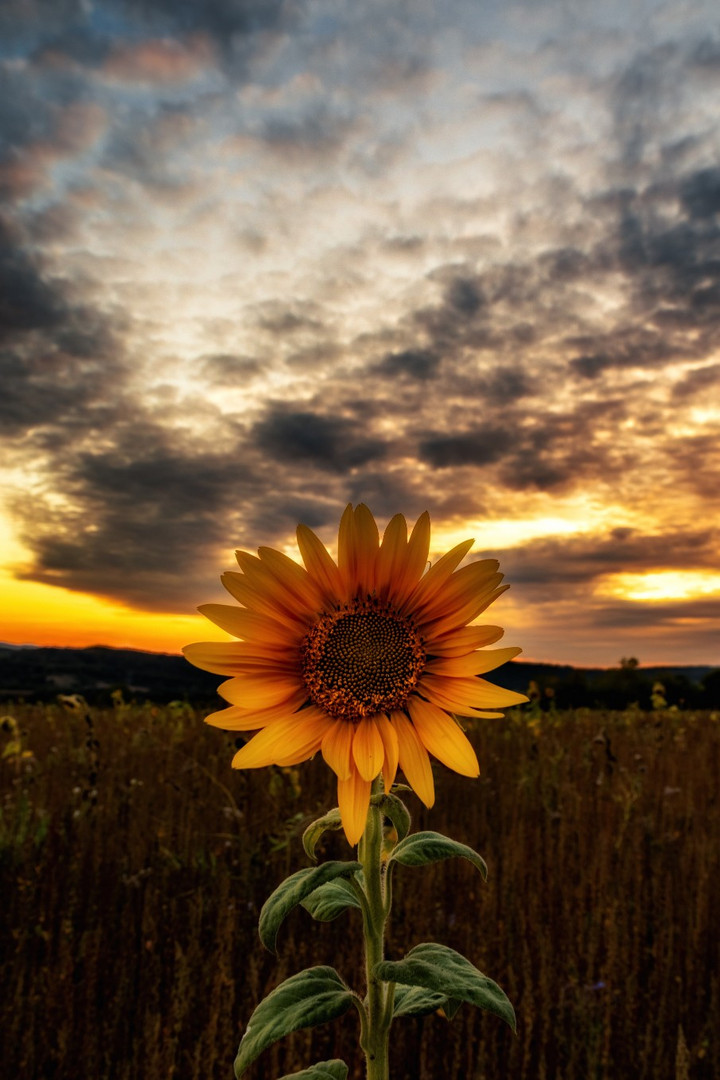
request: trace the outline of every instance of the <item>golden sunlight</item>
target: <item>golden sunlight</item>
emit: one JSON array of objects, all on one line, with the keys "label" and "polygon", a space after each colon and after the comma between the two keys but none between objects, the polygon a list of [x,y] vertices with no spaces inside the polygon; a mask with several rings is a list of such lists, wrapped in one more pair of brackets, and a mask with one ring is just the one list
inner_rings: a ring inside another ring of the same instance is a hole
[{"label": "golden sunlight", "polygon": [[633,601],[671,601],[697,599],[712,596],[720,596],[720,573],[701,570],[691,571],[657,570],[643,573],[622,573],[610,574],[603,577],[595,590],[595,595]]}]

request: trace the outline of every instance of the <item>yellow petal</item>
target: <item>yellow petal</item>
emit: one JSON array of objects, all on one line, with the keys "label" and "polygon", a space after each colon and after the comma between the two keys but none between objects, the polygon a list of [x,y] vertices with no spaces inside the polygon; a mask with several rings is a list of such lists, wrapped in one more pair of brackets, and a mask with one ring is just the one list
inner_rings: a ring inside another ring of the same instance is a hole
[{"label": "yellow petal", "polygon": [[426,650],[428,655],[434,657],[446,657],[463,656],[475,650],[496,642],[503,636],[504,631],[501,627],[487,625],[463,627],[439,636],[432,635],[426,636]]},{"label": "yellow petal", "polygon": [[[259,720],[261,713],[249,713],[246,709],[236,706],[232,706],[215,712],[205,717],[204,722],[224,730],[245,731],[257,731],[268,724],[270,720],[263,722]],[[275,710],[270,710],[273,719],[280,718],[275,715]]]},{"label": "yellow petal", "polygon": [[264,565],[279,581],[286,593],[293,595],[304,607],[306,611],[317,614],[323,609],[323,600],[321,591],[305,569],[281,552],[268,547],[259,547],[259,553],[260,559]]},{"label": "yellow petal", "polygon": [[[310,585],[304,588],[305,583],[302,578],[293,574],[289,567],[295,567],[300,575],[306,575],[306,571],[278,552],[273,553],[278,559],[270,558],[263,560],[238,549],[235,553],[246,583],[257,595],[270,604],[279,612],[282,619],[302,617],[305,621],[318,610],[318,600]],[[264,548],[260,550],[267,552],[272,550]],[[286,564],[281,563],[286,558]]]},{"label": "yellow petal", "polygon": [[277,655],[259,655],[256,647],[249,646],[240,642],[223,643],[213,642],[201,642],[183,647],[183,652],[187,660],[195,666],[214,673],[226,675],[237,675],[246,674],[269,679],[287,677],[296,673],[298,669],[298,656],[291,649]]},{"label": "yellow petal", "polygon": [[371,788],[371,783],[363,779],[354,768],[347,780],[338,779],[338,801],[344,831],[347,839],[351,846],[355,846],[359,841],[364,831],[367,818]]},{"label": "yellow petal", "polygon": [[307,759],[318,750],[330,721],[327,715],[316,709],[308,708],[282,720],[276,721],[262,730],[235,754],[232,763],[233,768],[254,768],[263,767],[291,757],[296,762]]},{"label": "yellow petal", "polygon": [[419,581],[427,565],[431,532],[429,512],[425,511],[418,519],[413,529],[407,545],[407,549],[401,573],[398,582],[391,587],[391,595],[398,606],[402,605]]},{"label": "yellow petal", "polygon": [[387,597],[394,584],[399,579],[402,572],[407,550],[407,525],[404,516],[396,513],[387,525],[383,535],[383,540],[378,552],[376,572],[376,586],[378,593],[383,599]]},{"label": "yellow petal", "polygon": [[[486,591],[478,595],[459,608],[443,617],[428,624],[421,617],[417,621],[418,627],[429,637],[436,634],[442,634],[461,627],[471,622],[476,618],[492,603],[511,586],[505,585],[495,588],[491,584]],[[504,575],[496,575],[500,578]]]},{"label": "yellow petal", "polygon": [[384,750],[383,778],[386,791],[389,791],[395,780],[398,766],[398,737],[396,731],[385,714],[378,714],[374,719],[383,742]]},{"label": "yellow petal", "polygon": [[526,695],[513,692],[494,685],[480,678],[450,678],[426,674],[422,677],[418,690],[432,702],[453,713],[468,715],[464,710],[505,707],[527,701]]},{"label": "yellow petal", "polygon": [[339,778],[344,780],[348,779],[351,773],[351,752],[354,727],[352,722],[337,718],[328,729],[323,739],[321,749],[323,757]]},{"label": "yellow petal", "polygon": [[411,614],[424,609],[443,589],[453,572],[468,552],[474,543],[472,539],[461,543],[452,549],[431,566],[426,573],[420,580],[408,599],[405,610]]},{"label": "yellow petal", "polygon": [[300,524],[297,529],[297,538],[298,546],[309,575],[313,578],[325,598],[335,602],[339,601],[343,593],[342,580],[338,568],[325,547],[316,535],[307,526]]},{"label": "yellow petal", "polygon": [[372,781],[376,778],[382,769],[384,761],[384,744],[377,726],[374,717],[361,719],[355,726],[355,731],[352,746],[353,758],[358,771],[364,780]]},{"label": "yellow petal", "polygon": [[288,677],[267,679],[262,677],[238,676],[221,683],[217,692],[230,703],[250,709],[262,709],[269,708],[298,697],[303,701],[307,698],[306,688],[300,682],[299,678]]},{"label": "yellow petal", "polygon": [[221,575],[221,580],[226,589],[242,604],[252,612],[280,624],[286,638],[290,635],[287,631],[294,632],[296,636],[301,636],[307,624],[307,615],[297,611],[292,611],[281,604],[266,590],[251,583],[246,574],[229,571]]},{"label": "yellow petal", "polygon": [[364,594],[371,593],[375,588],[375,566],[379,545],[379,535],[377,525],[371,512],[365,504],[360,504],[355,508],[353,521],[352,538],[355,550],[355,581],[360,592]]},{"label": "yellow petal", "polygon": [[397,711],[390,714],[390,718],[398,738],[399,764],[409,784],[428,808],[435,804],[434,784],[431,767],[427,751],[409,720],[404,713]]},{"label": "yellow petal", "polygon": [[481,560],[461,568],[450,576],[441,592],[437,594],[421,608],[416,609],[415,618],[427,620],[444,616],[463,606],[481,593],[485,593],[496,586],[502,579],[503,575],[497,572],[498,564],[496,560]]},{"label": "yellow petal", "polygon": [[338,565],[344,586],[348,593],[352,596],[352,587],[356,580],[356,568],[354,534],[354,514],[352,504],[348,504],[341,517],[338,534]]},{"label": "yellow petal", "polygon": [[238,638],[257,641],[280,646],[290,645],[294,635],[285,626],[273,619],[253,613],[245,609],[223,604],[206,604],[198,607],[198,611],[224,630]]},{"label": "yellow petal", "polygon": [[474,652],[464,656],[450,658],[432,659],[426,665],[425,669],[428,673],[453,677],[464,677],[482,674],[495,669],[517,656],[522,650],[518,647],[507,647],[502,649]]},{"label": "yellow petal", "polygon": [[249,709],[241,705],[233,704],[228,708],[212,713],[204,719],[206,723],[228,730],[258,730],[277,720],[285,718],[296,712],[305,704],[306,696],[300,693],[278,705],[265,709]]},{"label": "yellow petal", "polygon": [[412,694],[408,702],[408,710],[417,733],[428,751],[449,768],[464,776],[477,777],[480,771],[475,752],[466,736],[455,721],[442,709]]}]

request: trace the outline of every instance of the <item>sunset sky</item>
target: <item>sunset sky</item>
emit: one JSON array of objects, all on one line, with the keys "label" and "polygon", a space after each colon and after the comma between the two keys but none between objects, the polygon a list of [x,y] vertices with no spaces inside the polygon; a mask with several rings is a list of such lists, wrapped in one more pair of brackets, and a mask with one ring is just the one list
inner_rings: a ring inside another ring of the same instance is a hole
[{"label": "sunset sky", "polygon": [[222,599],[219,574],[233,565],[233,549],[269,544],[294,554],[294,525],[303,520],[332,545],[344,504],[365,501],[383,524],[398,510],[413,520],[427,507],[433,517],[433,556],[467,536],[477,538],[473,556],[497,557],[512,587],[491,612],[526,659],[607,667],[632,654],[643,663],[720,664],[720,20],[716,0],[592,0],[6,0],[0,7],[0,640],[19,643],[128,646],[173,652],[187,641],[223,635],[193,613],[197,604]]}]

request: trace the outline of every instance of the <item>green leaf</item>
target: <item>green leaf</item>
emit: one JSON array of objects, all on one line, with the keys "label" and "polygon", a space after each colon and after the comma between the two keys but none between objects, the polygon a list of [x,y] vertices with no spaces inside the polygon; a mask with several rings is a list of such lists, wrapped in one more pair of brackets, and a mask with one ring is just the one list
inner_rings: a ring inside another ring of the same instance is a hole
[{"label": "green leaf", "polygon": [[302,1071],[279,1078],[279,1080],[346,1080],[348,1073],[348,1066],[342,1061],[338,1059],[334,1059],[327,1061],[318,1063]]},{"label": "green leaf", "polygon": [[335,1019],[345,1013],[352,1005],[354,996],[332,967],[320,966],[307,969],[288,979],[275,988],[257,1007],[251,1016],[240,1044],[234,1065],[235,1075],[238,1079],[254,1060],[271,1044],[296,1030],[317,1025]]},{"label": "green leaf", "polygon": [[315,854],[315,848],[319,839],[324,832],[330,830],[338,830],[342,827],[342,823],[339,808],[334,808],[324,815],[310,824],[304,831],[302,839],[303,845],[307,855],[313,862],[317,862],[317,857]]},{"label": "green leaf", "polygon": [[467,1002],[498,1016],[516,1030],[515,1014],[511,1003],[498,985],[484,975],[462,955],[447,947],[434,943],[424,943],[415,947],[399,962],[384,961],[376,966],[374,972],[377,977],[385,981],[424,988],[443,995],[450,999]]},{"label": "green leaf", "polygon": [[349,907],[361,908],[360,902],[351,884],[345,878],[341,878],[328,882],[318,888],[302,901],[302,905],[310,914],[313,918],[319,921],[332,921]]},{"label": "green leaf", "polygon": [[486,863],[479,854],[467,846],[435,832],[426,831],[412,834],[399,842],[389,859],[389,863],[394,861],[406,866],[418,866],[457,856],[466,858],[478,868],[484,880],[487,880],[488,872]]},{"label": "green leaf", "polygon": [[318,866],[303,869],[293,874],[280,884],[264,904],[259,918],[259,933],[261,941],[269,951],[276,951],[276,941],[279,928],[286,915],[322,884],[341,877],[349,877],[362,868],[359,862],[331,861]]},{"label": "green leaf", "polygon": [[397,986],[395,992],[393,1012],[394,1017],[405,1015],[426,1015],[445,1007],[447,1003],[447,996],[421,987],[403,986]]},{"label": "green leaf", "polygon": [[409,831],[411,822],[410,813],[402,800],[395,795],[387,793],[383,793],[371,797],[371,803],[379,808],[382,813],[392,822],[401,841],[406,837]]}]

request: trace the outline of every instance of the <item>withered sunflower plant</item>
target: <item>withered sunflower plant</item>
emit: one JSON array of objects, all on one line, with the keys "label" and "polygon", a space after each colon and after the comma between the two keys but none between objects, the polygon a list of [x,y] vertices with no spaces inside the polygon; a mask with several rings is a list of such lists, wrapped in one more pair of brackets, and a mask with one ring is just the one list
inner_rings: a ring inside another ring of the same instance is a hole
[{"label": "withered sunflower plant", "polygon": [[[294,873],[273,892],[261,911],[259,930],[262,943],[274,952],[279,926],[290,910],[301,903],[314,918],[325,921],[353,907],[361,911],[365,954],[364,996],[348,987],[331,966],[312,967],[284,981],[256,1008],[247,1025],[234,1063],[237,1078],[271,1043],[299,1028],[317,1025],[356,1007],[368,1080],[389,1080],[389,1030],[394,1017],[438,1011],[451,1018],[464,1001],[488,1010],[515,1027],[514,1010],[502,990],[456,951],[435,943],[418,944],[401,961],[384,961],[383,950],[395,865],[418,866],[454,856],[466,857],[486,878],[486,864],[472,848],[432,831],[410,833],[410,815],[398,792],[412,789],[428,808],[435,797],[430,755],[463,777],[479,776],[477,756],[458,718],[502,718],[498,709],[526,702],[526,696],[496,686],[482,677],[521,652],[517,647],[486,650],[504,634],[500,627],[475,623],[488,606],[506,590],[496,560],[477,560],[461,566],[474,541],[462,542],[429,566],[430,517],[422,513],[409,535],[404,516],[396,514],[381,536],[367,506],[348,506],[340,519],[337,564],[318,537],[306,525],[297,526],[297,543],[304,566],[273,548],[236,552],[240,571],[224,573],[221,581],[238,605],[206,604],[198,609],[237,641],[188,644],[184,656],[197,667],[229,677],[217,688],[229,706],[207,717],[207,722],[227,731],[256,732],[234,755],[233,767],[293,766],[320,752],[337,777],[338,806],[308,826],[302,840],[313,865]],[[316,845],[325,830],[342,828],[358,860],[317,862]],[[347,1080],[348,1066],[332,1059],[292,1075],[303,1080]],[[398,768],[409,785],[395,785]]]}]

